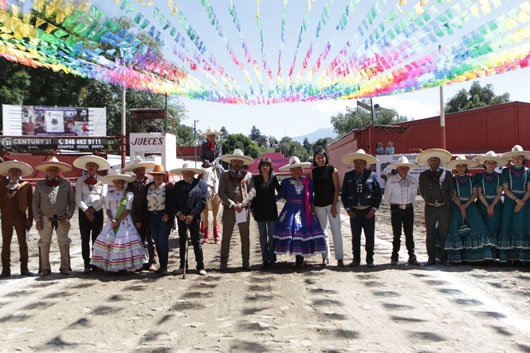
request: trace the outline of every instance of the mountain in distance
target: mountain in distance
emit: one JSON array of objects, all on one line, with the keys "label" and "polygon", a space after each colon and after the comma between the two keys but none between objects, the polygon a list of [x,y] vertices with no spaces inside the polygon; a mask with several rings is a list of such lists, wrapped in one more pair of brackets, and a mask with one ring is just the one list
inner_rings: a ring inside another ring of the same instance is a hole
[{"label": "mountain in distance", "polygon": [[337,136],[332,126],[328,128],[320,128],[315,131],[305,135],[294,137],[292,139],[293,141],[297,141],[301,143],[303,143],[304,139],[307,137],[309,142],[312,143],[316,142],[317,140],[321,138],[330,137],[334,140]]}]

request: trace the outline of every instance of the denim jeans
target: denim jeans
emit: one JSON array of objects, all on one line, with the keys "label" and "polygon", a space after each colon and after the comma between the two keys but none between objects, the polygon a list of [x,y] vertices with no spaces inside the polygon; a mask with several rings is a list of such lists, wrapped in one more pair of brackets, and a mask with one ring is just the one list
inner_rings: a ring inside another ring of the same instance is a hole
[{"label": "denim jeans", "polygon": [[148,219],[149,229],[152,237],[155,243],[156,249],[158,254],[160,266],[161,269],[167,269],[168,263],[169,244],[168,243],[169,234],[167,224],[167,222],[162,222],[162,218],[166,211],[148,211]]},{"label": "denim jeans", "polygon": [[276,256],[274,252],[274,239],[273,237],[275,229],[276,221],[257,221],[258,228],[260,241],[261,251],[263,263],[268,262],[273,264],[276,260]]}]

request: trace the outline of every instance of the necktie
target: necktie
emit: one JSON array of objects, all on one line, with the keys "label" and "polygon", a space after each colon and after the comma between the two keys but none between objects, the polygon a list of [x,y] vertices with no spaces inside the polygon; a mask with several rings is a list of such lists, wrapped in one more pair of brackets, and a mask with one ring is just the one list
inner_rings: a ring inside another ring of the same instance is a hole
[{"label": "necktie", "polygon": [[96,178],[92,176],[91,176],[87,178],[86,178],[84,182],[86,184],[90,186],[92,186],[96,184],[98,183],[96,182],[98,182]]}]

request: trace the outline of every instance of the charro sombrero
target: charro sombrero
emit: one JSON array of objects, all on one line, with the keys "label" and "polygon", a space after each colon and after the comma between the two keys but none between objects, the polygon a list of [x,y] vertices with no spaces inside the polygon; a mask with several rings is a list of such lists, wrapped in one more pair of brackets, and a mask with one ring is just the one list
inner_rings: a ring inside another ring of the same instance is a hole
[{"label": "charro sombrero", "polygon": [[291,156],[288,164],[279,168],[279,171],[290,171],[291,169],[298,168],[307,168],[311,166],[311,162],[300,162],[299,158],[296,156]]},{"label": "charro sombrero", "polygon": [[199,136],[204,137],[208,136],[209,135],[222,135],[223,133],[219,131],[214,130],[212,127],[208,127],[207,130],[199,134]]},{"label": "charro sombrero", "polygon": [[220,157],[222,161],[230,163],[233,160],[242,160],[246,166],[247,165],[254,163],[254,158],[247,156],[246,157],[241,149],[235,149],[233,153],[231,154],[227,154]]},{"label": "charro sombrero", "polygon": [[457,164],[458,165],[465,165],[469,168],[471,168],[479,165],[480,164],[476,161],[471,159],[466,159],[464,155],[459,155],[455,157],[457,158],[444,164],[444,167],[448,169],[456,169]]},{"label": "charro sombrero", "polygon": [[56,167],[58,168],[60,172],[67,172],[72,170],[72,166],[66,163],[62,162],[61,162],[54,156],[52,156],[49,160],[40,163],[35,166],[36,170],[45,172],[48,167]]},{"label": "charro sombrero", "polygon": [[7,161],[0,163],[0,175],[4,176],[8,176],[8,171],[13,168],[19,169],[21,172],[21,177],[24,177],[29,175],[33,173],[33,169],[30,165],[26,163],[21,161],[14,160],[12,161]]},{"label": "charro sombrero", "polygon": [[170,173],[174,174],[181,175],[186,171],[191,171],[195,173],[195,174],[199,174],[204,173],[204,169],[202,168],[198,168],[194,167],[194,164],[190,162],[184,162],[182,167],[170,170]]},{"label": "charro sombrero", "polygon": [[502,154],[502,158],[509,160],[512,160],[513,156],[517,155],[521,155],[524,156],[525,159],[530,159],[530,151],[526,151],[519,145],[515,145],[510,152],[506,152]]},{"label": "charro sombrero", "polygon": [[452,156],[450,152],[444,149],[436,148],[432,148],[424,151],[418,154],[416,161],[419,165],[421,165],[429,167],[428,160],[433,157],[436,157],[440,159],[440,164],[443,165],[451,160]]},{"label": "charro sombrero", "polygon": [[409,162],[408,158],[405,156],[400,156],[398,160],[398,162],[387,165],[386,168],[391,169],[396,169],[399,167],[407,167],[410,169],[416,169],[421,167],[418,164]]},{"label": "charro sombrero", "polygon": [[110,163],[105,159],[104,158],[93,155],[86,155],[76,159],[73,163],[74,167],[85,170],[86,168],[86,164],[92,162],[92,163],[96,163],[98,166],[98,171],[101,171],[106,170],[110,168]]},{"label": "charro sombrero", "polygon": [[122,180],[127,183],[132,182],[137,178],[128,174],[115,174],[111,175],[107,175],[102,178],[102,183],[105,184],[113,184],[114,179],[115,180]]},{"label": "charro sombrero", "polygon": [[365,160],[368,165],[372,164],[376,164],[379,160],[375,157],[366,153],[363,149],[360,149],[356,151],[358,152],[353,153],[349,153],[343,156],[342,159],[343,163],[348,164],[353,164],[355,160]]},{"label": "charro sombrero", "polygon": [[131,163],[123,168],[122,171],[135,171],[133,170],[139,168],[143,167],[147,169],[152,168],[157,164],[153,162],[146,161],[140,156],[137,155]]},{"label": "charro sombrero", "polygon": [[507,164],[508,164],[508,160],[504,158],[500,157],[493,151],[488,151],[487,153],[482,156],[478,157],[475,157],[474,160],[478,162],[480,165],[484,165],[486,161],[490,160],[491,161],[495,161],[497,164],[497,166],[503,166]]},{"label": "charro sombrero", "polygon": [[155,165],[152,171],[147,174],[154,175],[160,174],[164,175],[169,173],[165,170],[164,166],[160,165]]}]

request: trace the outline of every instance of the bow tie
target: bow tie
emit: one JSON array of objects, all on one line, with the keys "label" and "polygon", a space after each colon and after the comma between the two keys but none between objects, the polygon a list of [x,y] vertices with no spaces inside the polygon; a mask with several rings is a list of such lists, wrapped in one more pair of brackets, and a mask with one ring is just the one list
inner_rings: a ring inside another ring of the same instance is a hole
[{"label": "bow tie", "polygon": [[207,144],[206,142],[206,148],[209,148],[212,152],[215,148],[215,144],[213,143],[208,142]]},{"label": "bow tie", "polygon": [[441,177],[442,172],[441,170],[435,171],[430,170],[428,175],[433,178],[437,179]]},{"label": "bow tie", "polygon": [[55,187],[59,185],[59,179],[55,179],[53,180],[47,180],[46,182],[49,187]]},{"label": "bow tie", "polygon": [[233,170],[230,170],[229,175],[229,179],[234,182],[241,183],[242,183],[243,180],[245,176],[245,174],[240,171],[237,172]]},{"label": "bow tie", "polygon": [[85,184],[92,186],[98,183],[97,179],[95,177],[91,176],[87,178],[84,181]]}]

